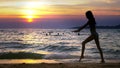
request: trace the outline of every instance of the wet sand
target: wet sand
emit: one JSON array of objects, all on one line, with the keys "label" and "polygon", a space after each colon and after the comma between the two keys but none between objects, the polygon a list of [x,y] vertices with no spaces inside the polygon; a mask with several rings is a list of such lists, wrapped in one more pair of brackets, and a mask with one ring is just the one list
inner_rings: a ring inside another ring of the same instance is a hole
[{"label": "wet sand", "polygon": [[84,59],[80,62],[78,62],[78,59],[74,60],[76,59],[73,60],[67,59],[63,61],[64,60],[59,61],[53,60],[44,60],[46,59],[39,60],[25,59],[27,60],[24,59],[22,60],[0,60],[0,68],[120,68],[120,60],[105,60],[105,63],[100,63],[100,59],[96,60],[93,60],[93,62],[90,58],[90,60],[86,59]]},{"label": "wet sand", "polygon": [[21,64],[0,64],[0,68],[119,68],[120,67],[120,63],[47,63],[33,64],[27,64],[23,63]]}]

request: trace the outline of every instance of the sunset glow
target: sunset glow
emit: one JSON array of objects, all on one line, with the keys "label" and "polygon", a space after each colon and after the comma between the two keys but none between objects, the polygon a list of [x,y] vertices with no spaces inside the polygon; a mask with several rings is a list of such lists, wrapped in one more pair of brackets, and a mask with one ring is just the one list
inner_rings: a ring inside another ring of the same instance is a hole
[{"label": "sunset glow", "polygon": [[25,13],[26,16],[24,17],[27,18],[28,22],[29,23],[33,22],[33,18],[35,18],[33,16],[35,12],[33,11],[35,10],[27,10]]},{"label": "sunset glow", "polygon": [[33,17],[32,16],[28,16],[28,21],[29,23],[33,22]]},{"label": "sunset glow", "polygon": [[27,20],[27,22],[34,22],[34,18],[39,18],[39,16],[46,15],[84,15],[87,10],[91,10],[93,11],[95,15],[120,15],[120,10],[119,3],[120,5],[120,0],[92,0],[93,1],[87,0],[61,0],[63,1],[59,0],[10,0],[8,1],[4,0],[0,0],[0,18],[17,18],[21,17],[22,18],[26,18]]}]

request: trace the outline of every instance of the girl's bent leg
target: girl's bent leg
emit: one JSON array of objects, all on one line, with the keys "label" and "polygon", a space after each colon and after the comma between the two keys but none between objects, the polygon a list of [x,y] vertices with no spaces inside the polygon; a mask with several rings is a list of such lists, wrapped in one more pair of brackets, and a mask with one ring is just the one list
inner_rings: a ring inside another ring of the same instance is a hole
[{"label": "girl's bent leg", "polygon": [[84,55],[85,45],[88,41],[89,42],[94,39],[94,36],[90,35],[92,36],[90,36],[85,40],[82,42],[82,49],[81,56],[79,60],[80,62],[83,57],[84,59]]}]

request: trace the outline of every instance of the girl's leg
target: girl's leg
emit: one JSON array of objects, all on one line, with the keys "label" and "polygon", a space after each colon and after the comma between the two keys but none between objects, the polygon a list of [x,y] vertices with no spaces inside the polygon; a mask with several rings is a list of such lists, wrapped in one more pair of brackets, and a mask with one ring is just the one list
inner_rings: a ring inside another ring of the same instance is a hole
[{"label": "girl's leg", "polygon": [[104,63],[105,62],[103,57],[103,53],[100,47],[99,38],[98,34],[95,38],[95,42],[100,53],[101,58],[101,62]]},{"label": "girl's leg", "polygon": [[92,36],[90,36],[85,40],[82,42],[82,49],[81,56],[79,61],[82,61],[80,60],[85,57],[84,56],[85,45],[88,41],[89,42],[94,39],[94,36],[90,35]]}]

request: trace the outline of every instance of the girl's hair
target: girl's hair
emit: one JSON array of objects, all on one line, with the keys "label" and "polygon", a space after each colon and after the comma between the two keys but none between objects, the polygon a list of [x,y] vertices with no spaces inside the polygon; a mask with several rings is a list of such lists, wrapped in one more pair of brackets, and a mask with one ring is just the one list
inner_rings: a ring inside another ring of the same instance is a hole
[{"label": "girl's hair", "polygon": [[90,22],[96,24],[95,19],[91,11],[87,11],[86,13],[86,17],[91,21],[93,22]]},{"label": "girl's hair", "polygon": [[94,19],[94,17],[91,11],[87,11],[86,13],[86,17],[89,19]]}]

